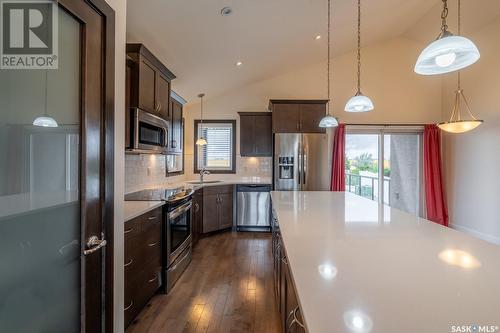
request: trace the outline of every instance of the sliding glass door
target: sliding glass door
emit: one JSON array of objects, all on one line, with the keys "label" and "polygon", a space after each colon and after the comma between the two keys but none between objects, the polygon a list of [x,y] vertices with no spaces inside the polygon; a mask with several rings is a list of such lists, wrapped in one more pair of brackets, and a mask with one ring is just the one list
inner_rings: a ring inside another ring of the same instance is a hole
[{"label": "sliding glass door", "polygon": [[345,159],[346,191],[351,192],[375,201],[380,202],[413,214],[422,215],[423,208],[422,189],[422,132],[421,128],[381,127],[357,127],[353,126],[348,128],[346,136]]}]

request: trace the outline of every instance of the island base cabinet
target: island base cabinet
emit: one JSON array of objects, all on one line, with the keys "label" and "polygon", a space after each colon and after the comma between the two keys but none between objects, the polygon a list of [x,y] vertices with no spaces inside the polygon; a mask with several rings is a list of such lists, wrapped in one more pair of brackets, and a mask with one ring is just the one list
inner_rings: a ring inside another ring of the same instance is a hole
[{"label": "island base cabinet", "polygon": [[282,332],[287,333],[305,333],[306,331],[298,301],[290,270],[284,249],[280,233],[273,231],[273,258],[275,291],[276,299],[280,315],[280,320],[282,328]]}]

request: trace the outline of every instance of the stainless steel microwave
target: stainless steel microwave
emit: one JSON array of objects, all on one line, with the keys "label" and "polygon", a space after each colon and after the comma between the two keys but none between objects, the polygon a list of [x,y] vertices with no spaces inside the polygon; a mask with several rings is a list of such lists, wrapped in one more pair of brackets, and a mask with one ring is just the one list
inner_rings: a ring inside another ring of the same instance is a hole
[{"label": "stainless steel microwave", "polygon": [[165,120],[159,117],[138,108],[131,108],[129,111],[128,128],[129,129],[126,151],[132,153],[166,154],[168,147],[168,137],[169,123]]}]

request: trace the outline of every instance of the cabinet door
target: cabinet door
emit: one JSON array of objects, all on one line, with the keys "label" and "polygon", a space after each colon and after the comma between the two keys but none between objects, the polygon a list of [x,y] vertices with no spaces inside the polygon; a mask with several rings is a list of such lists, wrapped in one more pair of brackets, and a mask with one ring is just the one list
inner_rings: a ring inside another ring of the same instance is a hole
[{"label": "cabinet door", "polygon": [[223,193],[219,195],[219,229],[224,229],[229,228],[233,226],[233,193]]},{"label": "cabinet door", "polygon": [[245,116],[241,115],[240,118],[240,156],[255,156],[256,150],[255,125],[256,117],[252,116]]},{"label": "cabinet door", "polygon": [[284,327],[286,327],[286,333],[305,333],[304,323],[298,303],[297,295],[296,295],[292,279],[287,261],[285,260],[282,267],[282,272],[284,279],[284,294],[282,295],[283,301],[285,318],[284,319]]},{"label": "cabinet door", "polygon": [[262,115],[254,116],[254,132],[255,156],[272,156],[272,121],[271,114]]},{"label": "cabinet door", "polygon": [[219,229],[218,208],[218,194],[205,195],[204,193],[203,200],[203,233],[206,233],[218,230]]},{"label": "cabinet door", "polygon": [[160,117],[168,121],[169,121],[171,116],[170,113],[170,83],[167,78],[165,78],[160,72],[156,72],[156,104],[158,109],[158,113]]},{"label": "cabinet door", "polygon": [[203,230],[203,190],[199,188],[195,193],[193,197],[193,247],[195,247],[198,241]]},{"label": "cabinet door", "polygon": [[300,104],[300,132],[305,133],[325,133],[325,129],[319,127],[319,123],[321,119],[325,116],[326,112],[326,104]]},{"label": "cabinet door", "polygon": [[295,133],[300,132],[300,115],[299,104],[273,104],[272,119],[272,125],[274,133]]},{"label": "cabinet door", "polygon": [[139,66],[138,103],[139,108],[152,113],[158,114],[156,100],[155,101],[156,83],[156,70],[154,66],[146,60],[142,59]]},{"label": "cabinet door", "polygon": [[178,153],[182,153],[182,146],[183,142],[182,141],[183,137],[182,128],[182,121],[183,113],[182,104],[181,104],[174,100],[172,100],[172,112],[171,110],[172,115],[171,120],[172,122],[171,133],[172,131],[170,147],[172,152]]}]

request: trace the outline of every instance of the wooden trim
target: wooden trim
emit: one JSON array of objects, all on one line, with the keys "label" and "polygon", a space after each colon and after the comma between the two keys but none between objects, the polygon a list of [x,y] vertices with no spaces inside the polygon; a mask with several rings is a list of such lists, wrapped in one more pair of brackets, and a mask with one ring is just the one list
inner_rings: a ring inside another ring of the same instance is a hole
[{"label": "wooden trim", "polygon": [[[212,174],[236,174],[236,130],[237,132],[236,124],[236,120],[232,119],[223,119],[219,120],[211,119],[209,120],[203,120],[203,123],[228,123],[232,124],[233,129],[232,146],[232,170],[216,170],[206,169]],[[194,119],[194,144],[193,148],[194,152],[193,167],[194,173],[200,173],[197,165],[198,157],[198,147],[196,146],[196,142],[198,137],[198,133],[197,129],[198,125],[201,121],[198,119]]]},{"label": "wooden trim", "polygon": [[329,100],[325,99],[302,99],[304,100],[296,99],[289,99],[291,100],[283,99],[270,99],[268,108],[271,112],[273,104],[325,104],[329,102]]},{"label": "wooden trim", "polygon": [[239,112],[237,113],[241,116],[272,116],[272,112],[266,111],[262,111],[264,112]]},{"label": "wooden trim", "polygon": [[[156,67],[170,80],[172,80],[176,78],[175,74],[174,74],[155,56],[144,44],[138,43],[126,43],[126,53],[136,53],[140,54],[145,57]],[[102,1],[104,0],[99,0]]]},{"label": "wooden trim", "polygon": [[105,322],[105,332],[113,332],[114,328],[114,217],[114,166],[115,144],[114,136],[115,134],[115,45],[115,11],[103,0],[86,0],[103,16],[105,33],[104,38],[104,90],[103,94],[105,99],[104,104],[104,157],[103,161],[104,179],[102,183],[104,186],[104,208],[103,215],[104,231],[107,242],[105,254],[105,278],[104,282],[105,290],[104,318]]},{"label": "wooden trim", "polygon": [[175,91],[171,90],[171,98],[179,103],[183,105],[185,105],[187,102],[184,98],[177,93]]}]

